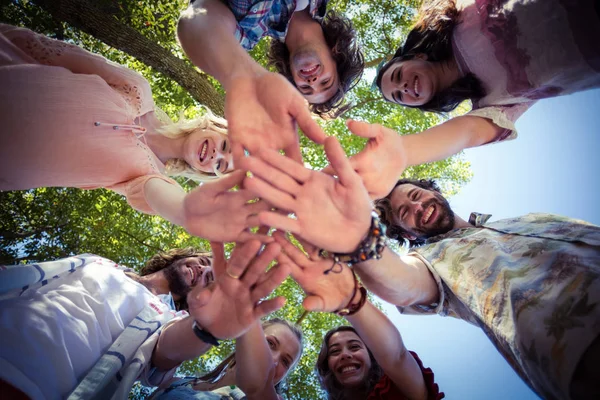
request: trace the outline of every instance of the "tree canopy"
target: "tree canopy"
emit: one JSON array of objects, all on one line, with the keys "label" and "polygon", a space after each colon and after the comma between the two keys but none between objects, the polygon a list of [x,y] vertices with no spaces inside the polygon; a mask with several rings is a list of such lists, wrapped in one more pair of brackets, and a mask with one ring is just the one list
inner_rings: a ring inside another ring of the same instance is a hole
[{"label": "tree canopy", "polygon": [[[1,0],[0,5],[0,22],[26,27],[54,38],[68,41],[142,73],[150,82],[156,104],[175,119],[184,111],[188,116],[199,112],[201,104],[210,107],[216,114],[223,114],[224,93],[217,81],[198,70],[186,59],[175,39],[175,28],[179,12],[187,6],[186,0]],[[42,188],[28,191],[0,192],[0,263],[7,264],[48,260],[83,253],[93,253],[139,269],[156,251],[177,247],[191,246],[209,249],[207,241],[189,235],[183,229],[155,216],[144,215],[132,210],[121,195],[102,189],[90,191],[70,188]],[[421,1],[415,0],[391,1],[368,0],[357,2],[334,0],[329,3],[329,7],[349,16],[357,29],[368,67],[362,80],[348,97],[353,106],[343,117],[363,120],[384,125],[403,135],[418,132],[443,121],[442,116],[393,105],[382,100],[378,92],[370,89],[376,66],[396,49],[409,28]],[[313,372],[322,337],[327,330],[344,323],[343,319],[327,313],[310,313],[302,323],[306,338],[304,356],[288,382],[287,395],[289,399],[323,399]],[[447,194],[453,194],[472,177],[468,163],[456,156],[446,160],[407,169],[402,176],[438,179]],[[287,297],[287,305],[275,315],[295,322],[302,314],[303,292],[289,278],[275,293]],[[363,148],[365,140],[350,134],[343,119],[320,122],[327,134],[338,136],[348,155],[355,154]],[[180,368],[183,374],[196,374],[210,370],[233,348],[229,344],[214,349],[196,361],[186,363]],[[306,165],[317,170],[328,165],[322,147],[301,136],[302,151]],[[250,54],[265,65],[267,39],[263,40]],[[180,180],[185,189],[196,187],[195,182]],[[144,389],[136,388],[132,397],[143,397]]]}]

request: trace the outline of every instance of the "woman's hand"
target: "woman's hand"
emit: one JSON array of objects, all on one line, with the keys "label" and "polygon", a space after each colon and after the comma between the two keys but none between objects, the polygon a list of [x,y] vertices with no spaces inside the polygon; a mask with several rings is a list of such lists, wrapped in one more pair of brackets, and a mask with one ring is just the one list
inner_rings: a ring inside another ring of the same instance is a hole
[{"label": "woman's hand", "polygon": [[309,311],[317,311],[332,312],[343,308],[350,302],[354,287],[354,278],[351,269],[343,264],[334,265],[333,259],[319,257],[316,249],[311,249],[312,253],[307,256],[285,238],[283,232],[275,232],[273,236],[282,247],[283,251],[276,257],[281,265],[290,265],[292,278],[300,285],[307,295],[303,303],[304,308]]},{"label": "woman's hand", "polygon": [[[353,134],[370,139],[363,150],[350,158],[350,164],[362,179],[363,183],[372,199],[382,198],[389,194],[402,173],[407,166],[407,157],[402,142],[402,136],[393,130],[378,124],[371,124],[364,122],[349,120],[347,126]],[[329,174],[336,174],[332,166],[328,166],[323,171]]]},{"label": "woman's hand", "polygon": [[230,339],[238,337],[243,334],[258,320],[264,316],[282,307],[285,302],[285,298],[279,297],[267,300],[261,300],[271,293],[289,274],[289,266],[280,264],[266,271],[269,264],[280,252],[280,245],[273,243],[267,245],[261,253],[257,254],[262,245],[259,241],[253,240],[237,245],[228,261],[225,258],[223,244],[212,242],[214,283],[206,288],[196,287],[188,295],[189,313],[198,324],[218,339]]},{"label": "woman's hand", "polygon": [[335,138],[330,137],[325,140],[325,150],[338,179],[318,171],[310,170],[272,150],[264,149],[259,152],[259,157],[245,157],[241,167],[252,172],[254,177],[247,177],[243,185],[247,190],[281,210],[294,213],[296,218],[292,219],[278,212],[268,211],[261,211],[257,217],[251,217],[251,226],[264,225],[291,232],[310,243],[332,252],[345,253],[353,252],[367,233],[370,225],[370,200],[360,178],[353,170],[342,148]]}]

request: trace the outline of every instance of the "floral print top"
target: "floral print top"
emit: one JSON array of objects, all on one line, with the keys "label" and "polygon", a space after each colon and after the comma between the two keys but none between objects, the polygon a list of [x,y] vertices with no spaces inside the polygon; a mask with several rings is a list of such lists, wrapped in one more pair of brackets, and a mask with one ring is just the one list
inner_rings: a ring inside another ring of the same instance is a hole
[{"label": "floral print top", "polygon": [[460,11],[460,21],[453,33],[453,47],[456,60],[463,73],[472,72],[480,79],[486,91],[486,96],[474,102],[471,115],[490,119],[504,130],[495,140],[513,139],[517,136],[514,125],[517,118],[539,99],[600,87],[600,46],[596,43],[600,35],[600,11],[593,0],[568,1],[564,0],[457,0],[457,7]]},{"label": "floral print top", "polygon": [[408,254],[423,260],[437,283],[440,294],[439,303],[398,308],[402,314],[437,314],[460,318],[481,327],[499,351],[526,383],[544,399],[569,399],[569,385],[578,362],[588,347],[600,334],[600,228],[582,221],[554,215],[539,213],[487,223],[490,216],[473,213],[469,221],[474,227],[458,229],[430,239],[430,243]]}]

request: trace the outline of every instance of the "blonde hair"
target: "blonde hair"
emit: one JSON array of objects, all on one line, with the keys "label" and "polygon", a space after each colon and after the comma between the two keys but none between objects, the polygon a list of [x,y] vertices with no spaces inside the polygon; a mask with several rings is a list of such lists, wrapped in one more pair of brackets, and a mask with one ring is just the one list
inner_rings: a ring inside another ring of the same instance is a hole
[{"label": "blonde hair", "polygon": [[[160,121],[164,124],[155,130],[160,134],[175,139],[180,137],[189,135],[198,130],[211,130],[220,134],[228,135],[228,125],[226,120],[213,114],[211,110],[204,106],[205,111],[204,114],[193,119],[186,119],[182,114],[177,122],[173,122],[165,112],[158,108],[155,109],[155,114]],[[202,182],[220,179],[223,174],[217,171],[210,173],[200,171],[194,168],[183,159],[177,158],[168,160],[165,164],[165,170],[168,175],[173,176],[181,176],[190,178],[196,181]]]}]

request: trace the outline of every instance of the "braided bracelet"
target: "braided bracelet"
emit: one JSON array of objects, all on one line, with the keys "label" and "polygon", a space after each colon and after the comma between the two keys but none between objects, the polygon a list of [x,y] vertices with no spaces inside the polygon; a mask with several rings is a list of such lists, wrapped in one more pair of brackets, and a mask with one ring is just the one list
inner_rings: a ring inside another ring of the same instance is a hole
[{"label": "braided bracelet", "polygon": [[[367,291],[358,280],[356,275],[353,271],[354,283],[354,287],[352,295],[348,303],[344,308],[333,311],[336,314],[343,317],[353,315],[359,311],[363,307],[366,302],[367,298]],[[352,303],[355,297],[357,292],[360,292],[360,298],[357,303]]]}]

